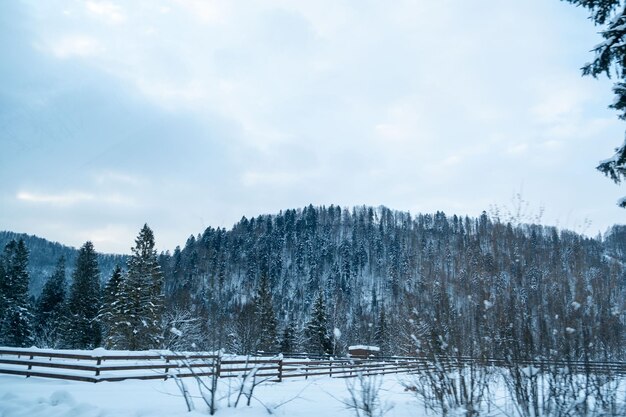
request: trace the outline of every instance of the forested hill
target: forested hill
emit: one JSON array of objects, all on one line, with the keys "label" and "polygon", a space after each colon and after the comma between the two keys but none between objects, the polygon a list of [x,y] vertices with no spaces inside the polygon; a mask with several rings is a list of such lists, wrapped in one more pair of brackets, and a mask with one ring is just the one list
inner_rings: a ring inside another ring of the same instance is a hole
[{"label": "forested hill", "polygon": [[[515,225],[494,220],[484,213],[478,218],[448,216],[443,213],[413,215],[384,208],[360,207],[349,209],[310,206],[241,220],[229,230],[214,227],[188,239],[185,246],[157,257],[164,273],[165,315],[162,325],[165,337],[173,326],[187,326],[180,341],[185,348],[211,349],[224,347],[231,352],[244,353],[281,348],[285,351],[343,352],[349,344],[377,344],[385,354],[402,354],[450,349],[463,354],[542,356],[583,355],[626,358],[626,226],[614,226],[606,235],[593,239],[576,233],[538,225]],[[28,261],[31,293],[38,294],[44,280],[50,276],[60,255],[66,258],[68,282],[76,260],[77,250],[31,236],[0,232],[0,246],[12,239],[23,239],[30,253]],[[97,255],[101,281],[110,278],[115,265],[125,266],[127,257],[117,255]],[[311,334],[324,334],[322,347],[311,345]],[[260,329],[273,329],[269,339]]]},{"label": "forested hill", "polygon": [[[61,256],[65,257],[68,276],[71,276],[76,260],[78,250],[72,247],[66,246],[56,242],[52,242],[42,238],[25,234],[5,231],[0,231],[0,248],[4,248],[6,244],[12,240],[18,240],[23,239],[25,244],[29,251],[28,264],[28,271],[30,276],[29,293],[38,297],[45,282],[52,274],[58,261]],[[98,254],[98,263],[103,281],[108,280],[111,276],[113,270],[118,263],[123,268],[126,264],[127,255]]]},{"label": "forested hill", "polygon": [[[616,226],[603,238],[593,239],[568,231],[537,225],[513,225],[492,220],[484,213],[478,218],[448,216],[443,213],[413,215],[384,208],[360,207],[349,210],[336,207],[309,207],[241,220],[231,230],[208,228],[200,235],[190,237],[183,249],[177,248],[171,257],[160,257],[166,273],[166,291],[172,304],[189,307],[208,317],[213,332],[224,330],[236,343],[245,344],[253,322],[251,300],[263,275],[269,279],[280,329],[290,322],[301,328],[309,320],[312,304],[319,290],[325,294],[331,326],[341,329],[343,343],[375,343],[381,322],[386,320],[393,331],[384,339],[394,353],[413,349],[412,335],[439,333],[459,349],[471,341],[487,336],[493,349],[514,337],[527,342],[535,349],[550,349],[563,342],[559,336],[589,326],[602,334],[603,342],[620,351],[626,297],[625,284],[626,228]],[[386,317],[380,318],[383,304]]]}]

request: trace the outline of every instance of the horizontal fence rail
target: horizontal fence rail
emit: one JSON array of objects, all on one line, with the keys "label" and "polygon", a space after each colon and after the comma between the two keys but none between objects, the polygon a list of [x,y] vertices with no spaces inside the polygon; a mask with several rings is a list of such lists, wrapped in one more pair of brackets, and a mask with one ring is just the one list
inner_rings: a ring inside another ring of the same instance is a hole
[{"label": "horizontal fence rail", "polygon": [[[280,355],[249,356],[221,355],[195,352],[179,353],[168,351],[144,351],[140,352],[96,350],[89,351],[56,350],[29,348],[0,348],[0,373],[8,374],[89,382],[118,381],[129,379],[138,379],[142,380],[215,375],[220,378],[228,378],[252,375],[272,381],[281,381],[288,378],[306,378],[316,376],[347,378],[359,375],[380,375],[394,373],[408,373],[423,372],[438,366],[458,367],[469,366],[488,366],[499,367],[506,366],[508,362],[504,359],[459,357],[434,360],[426,357],[383,357],[363,359],[359,358],[338,358],[309,359],[301,355],[287,358]],[[517,366],[531,366],[540,370],[548,370],[554,367],[566,367],[574,372],[612,373],[626,376],[626,362],[603,362],[549,361],[536,360],[532,361],[516,361]]]}]

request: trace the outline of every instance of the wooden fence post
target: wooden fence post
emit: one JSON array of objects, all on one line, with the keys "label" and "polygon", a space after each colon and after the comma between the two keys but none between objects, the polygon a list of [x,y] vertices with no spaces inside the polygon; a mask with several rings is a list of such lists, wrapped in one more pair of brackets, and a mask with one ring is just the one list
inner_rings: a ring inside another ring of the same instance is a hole
[{"label": "wooden fence post", "polygon": [[329,369],[329,375],[331,379],[332,377],[332,368],[333,362],[331,359]]},{"label": "wooden fence post", "polygon": [[278,382],[282,382],[283,364],[283,359],[279,359],[278,364]]},{"label": "wooden fence post", "polygon": [[166,361],[165,372],[164,380],[166,380],[168,379],[168,375],[169,367],[166,365],[170,363],[170,358],[168,357],[166,357]]},{"label": "wooden fence post", "polygon": [[[28,369],[29,370],[33,369],[32,368],[32,364],[29,364]],[[30,360],[33,360],[34,356],[32,354],[30,357]],[[27,374],[26,376],[27,378],[30,377],[30,374]]]},{"label": "wooden fence post", "polygon": [[95,375],[98,376],[100,375],[100,370],[99,365],[100,367],[102,358],[98,356],[96,365],[97,367]]}]

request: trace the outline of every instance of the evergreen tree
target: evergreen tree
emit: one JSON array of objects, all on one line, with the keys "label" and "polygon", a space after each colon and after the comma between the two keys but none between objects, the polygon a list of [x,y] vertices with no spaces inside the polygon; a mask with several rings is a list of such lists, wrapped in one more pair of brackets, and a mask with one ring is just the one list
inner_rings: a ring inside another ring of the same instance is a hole
[{"label": "evergreen tree", "polygon": [[324,292],[320,290],[314,304],[310,319],[307,325],[306,332],[309,353],[322,354],[330,354],[332,351],[332,341],[329,333],[327,315],[323,293]]},{"label": "evergreen tree", "polygon": [[163,282],[163,274],[157,258],[153,233],[146,223],[139,234],[132,249],[132,256],[128,262],[128,271],[125,279],[121,282],[118,300],[115,309],[112,327],[109,333],[109,340],[112,346],[120,349],[141,350],[159,348],[162,338],[161,325],[164,306],[164,301],[162,292]]},{"label": "evergreen tree", "polygon": [[97,260],[97,256],[92,243],[88,241],[80,248],[76,263],[75,269],[72,275],[72,281],[69,293],[67,306],[68,318],[64,331],[65,345],[70,348],[81,349],[92,349],[101,345],[101,328],[98,316],[100,305],[100,293],[99,270]]},{"label": "evergreen tree", "polygon": [[113,336],[111,330],[114,326],[116,316],[117,316],[120,293],[121,286],[123,281],[123,277],[121,268],[118,264],[115,268],[111,277],[104,288],[102,296],[102,306],[99,314],[102,325],[103,338],[105,342],[105,347],[112,347],[113,345],[111,338]]},{"label": "evergreen tree", "polygon": [[280,352],[284,354],[295,353],[297,348],[296,335],[296,328],[293,322],[289,321],[285,327],[283,332],[281,341],[280,346]]},{"label": "evergreen tree", "polygon": [[[608,78],[615,76],[619,81],[615,83],[613,90],[616,97],[610,107],[620,112],[619,118],[626,121],[626,49],[623,44],[626,39],[626,4],[621,0],[565,0],[577,6],[582,6],[590,10],[590,18],[595,24],[603,27],[599,33],[605,39],[591,50],[596,54],[594,60],[582,67],[583,75],[590,75],[595,77],[604,73]],[[615,154],[598,165],[597,169],[619,184],[622,180],[626,180],[626,140],[616,150]],[[626,208],[626,198],[621,198],[619,205]]]},{"label": "evergreen tree", "polygon": [[271,292],[269,282],[266,275],[262,275],[255,299],[256,315],[257,315],[259,330],[259,342],[258,349],[262,351],[269,352],[276,350],[277,346],[277,321],[274,312]]},{"label": "evergreen tree", "polygon": [[28,251],[22,239],[18,241],[13,240],[6,245],[2,262],[3,275],[0,280],[0,293],[2,297],[2,306],[0,332],[3,344],[9,346],[24,347],[32,345],[33,339],[32,323],[33,319],[28,296],[29,275],[27,270],[28,264]]},{"label": "evergreen tree", "polygon": [[7,299],[6,300],[7,287],[6,289],[7,278],[5,274],[5,263],[4,254],[0,252],[0,327],[3,322],[6,312],[6,307]]},{"label": "evergreen tree", "polygon": [[379,315],[376,329],[375,334],[375,342],[380,349],[380,354],[384,356],[389,355],[390,351],[389,333],[388,328],[388,324],[386,316],[384,303],[382,304]]},{"label": "evergreen tree", "polygon": [[37,301],[36,312],[36,327],[37,343],[38,347],[49,347],[53,348],[57,347],[61,341],[61,333],[60,329],[64,315],[64,306],[66,295],[66,279],[65,258],[62,256],[58,261],[55,270],[44,286],[41,295]]}]

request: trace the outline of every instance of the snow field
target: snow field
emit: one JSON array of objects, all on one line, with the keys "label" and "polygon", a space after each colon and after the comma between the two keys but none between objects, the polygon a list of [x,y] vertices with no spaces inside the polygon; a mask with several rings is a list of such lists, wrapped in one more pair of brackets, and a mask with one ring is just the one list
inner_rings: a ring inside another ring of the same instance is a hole
[{"label": "snow field", "polygon": [[[182,379],[192,397],[195,409],[189,413],[175,380],[129,380],[118,382],[89,383],[7,375],[0,375],[0,417],[193,417],[209,415],[207,406],[201,397],[194,377]],[[224,378],[219,380],[217,416],[234,417],[258,417],[270,415],[296,417],[353,417],[358,415],[346,406],[351,397],[350,385],[357,388],[351,390],[359,397],[359,378],[346,379],[321,376],[310,378],[287,379],[282,382],[264,382],[257,386],[250,407],[245,405],[246,400],[243,396],[237,409],[234,405],[241,382],[240,378]],[[378,376],[372,380],[380,382],[377,410],[388,410],[386,414],[372,413],[377,417],[415,417],[438,416],[437,412],[427,410],[414,393],[404,388],[413,384],[415,375],[402,374]],[[501,374],[496,374],[489,380],[489,399],[481,408],[481,415],[492,417],[514,417],[519,413],[505,385]],[[626,415],[626,382],[622,379],[616,387],[618,409],[614,415]],[[451,416],[463,415],[463,409],[455,409]],[[533,369],[529,368],[522,371],[533,373]]]},{"label": "snow field", "polygon": [[[193,378],[186,378],[184,382],[194,397],[195,411],[187,412],[184,400],[174,380],[161,380],[90,383],[0,375],[0,416],[5,417],[189,417],[208,415],[207,407],[199,396],[197,387]],[[241,404],[235,409],[232,405],[235,399],[238,379],[220,379],[220,401],[217,416],[238,416],[257,417],[270,415],[265,407],[270,408],[275,416],[312,417],[329,416],[346,417],[356,415],[341,402],[348,399],[349,395],[345,379],[324,377],[317,377],[308,379],[286,380],[280,383],[265,383],[257,387],[250,407]],[[382,401],[394,407],[385,415],[391,417],[416,416],[425,415],[423,407],[419,405],[411,393],[405,392],[398,376],[388,375],[383,378],[380,392]],[[229,382],[231,393],[231,408],[228,407]]]}]

